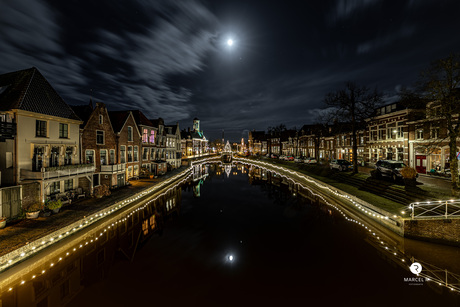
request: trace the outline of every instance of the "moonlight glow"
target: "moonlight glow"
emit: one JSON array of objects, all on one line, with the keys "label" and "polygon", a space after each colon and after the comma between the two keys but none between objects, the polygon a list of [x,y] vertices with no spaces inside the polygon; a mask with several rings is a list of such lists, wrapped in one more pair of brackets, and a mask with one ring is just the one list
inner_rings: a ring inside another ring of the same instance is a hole
[{"label": "moonlight glow", "polygon": [[230,46],[232,46],[234,42],[232,39],[228,39],[227,41],[227,45]]}]

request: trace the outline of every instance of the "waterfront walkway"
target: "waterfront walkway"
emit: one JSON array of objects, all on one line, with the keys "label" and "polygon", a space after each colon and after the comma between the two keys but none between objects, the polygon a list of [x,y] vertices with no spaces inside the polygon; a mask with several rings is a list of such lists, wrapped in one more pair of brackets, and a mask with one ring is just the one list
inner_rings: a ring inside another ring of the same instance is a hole
[{"label": "waterfront walkway", "polygon": [[[31,220],[26,219],[8,223],[6,228],[0,230],[0,257],[16,249],[55,231],[61,228],[71,224],[77,220],[90,215],[115,203],[163,181],[184,170],[184,166],[155,179],[142,179],[130,181],[130,185],[114,190],[110,196],[99,199],[97,198],[88,198],[77,200],[62,208],[60,213],[46,217],[41,217]],[[446,195],[450,195],[450,181],[442,178],[426,176],[419,176],[418,181],[421,186],[435,188],[440,192]],[[360,167],[359,171],[368,174],[372,168]],[[268,160],[265,162],[272,162]]]},{"label": "waterfront walkway", "polygon": [[149,188],[171,177],[184,170],[186,167],[181,167],[166,174],[158,178],[150,179],[142,179],[131,181],[129,185],[112,191],[111,195],[103,198],[93,198],[89,197],[77,200],[68,205],[62,207],[60,213],[45,217],[40,217],[36,219],[25,219],[12,222],[7,224],[6,228],[0,230],[0,257],[8,253],[57,230],[71,224],[76,221],[92,214],[128,197],[140,192],[145,189]]}]

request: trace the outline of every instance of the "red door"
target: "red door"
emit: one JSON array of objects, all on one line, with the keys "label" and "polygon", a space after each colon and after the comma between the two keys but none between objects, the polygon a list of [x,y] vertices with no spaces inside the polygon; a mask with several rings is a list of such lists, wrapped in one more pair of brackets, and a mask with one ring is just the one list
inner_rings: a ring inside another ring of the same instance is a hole
[{"label": "red door", "polygon": [[426,173],[426,155],[416,155],[416,171],[419,173]]}]

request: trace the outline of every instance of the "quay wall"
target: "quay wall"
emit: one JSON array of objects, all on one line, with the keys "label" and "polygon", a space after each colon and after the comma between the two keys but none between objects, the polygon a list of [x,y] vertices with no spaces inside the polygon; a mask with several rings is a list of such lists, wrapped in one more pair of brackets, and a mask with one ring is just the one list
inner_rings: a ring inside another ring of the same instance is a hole
[{"label": "quay wall", "polygon": [[460,218],[455,218],[451,219],[439,218],[413,220],[394,215],[384,210],[343,191],[336,188],[321,181],[298,172],[284,168],[284,167],[261,161],[253,160],[242,158],[235,158],[235,161],[251,164],[284,174],[300,182],[303,182],[313,188],[319,193],[335,201],[344,206],[351,212],[379,224],[389,230],[403,237],[427,241],[449,245],[460,246]]},{"label": "quay wall", "polygon": [[404,236],[410,238],[456,246],[460,246],[460,218],[452,218],[448,219],[444,218],[431,218],[429,219],[422,219],[412,220],[408,219],[404,220]]}]

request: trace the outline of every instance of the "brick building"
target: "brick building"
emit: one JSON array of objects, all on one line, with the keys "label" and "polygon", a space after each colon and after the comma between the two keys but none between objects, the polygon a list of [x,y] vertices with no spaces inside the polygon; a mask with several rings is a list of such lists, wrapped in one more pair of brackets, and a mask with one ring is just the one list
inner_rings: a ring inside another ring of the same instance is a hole
[{"label": "brick building", "polygon": [[87,187],[91,189],[99,185],[104,184],[112,188],[126,185],[125,175],[126,165],[123,163],[119,164],[118,160],[117,139],[110,120],[106,106],[103,102],[96,102],[94,107],[91,101],[88,105],[76,106],[71,106],[77,115],[84,121],[80,126],[80,132],[81,154],[83,158],[83,163],[95,166],[95,172],[91,178],[92,186]]},{"label": "brick building", "polygon": [[140,162],[141,136],[137,124],[131,111],[112,111],[108,113],[112,126],[117,138],[118,160],[118,164],[126,164],[125,177],[127,181],[132,178],[136,178],[139,176],[140,168]]}]

